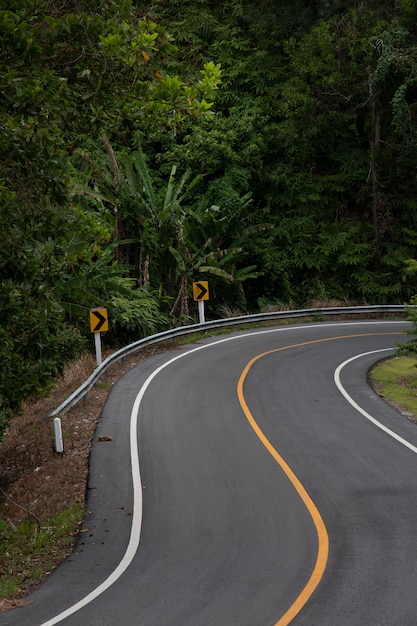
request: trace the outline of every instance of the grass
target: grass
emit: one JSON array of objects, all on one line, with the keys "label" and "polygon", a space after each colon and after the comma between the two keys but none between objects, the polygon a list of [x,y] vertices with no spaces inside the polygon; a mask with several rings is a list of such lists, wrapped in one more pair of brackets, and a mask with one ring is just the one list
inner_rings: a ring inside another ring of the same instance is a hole
[{"label": "grass", "polygon": [[370,374],[370,378],[379,393],[385,398],[410,414],[417,420],[417,358],[410,356],[400,356],[385,360],[375,366]]},{"label": "grass", "polygon": [[110,391],[112,387],[113,386],[109,383],[102,383],[98,382],[95,386],[98,390],[99,389],[106,391]]},{"label": "grass", "polygon": [[68,555],[74,542],[74,537],[77,533],[83,514],[83,507],[82,503],[76,503],[71,509],[67,509],[49,519],[41,526],[31,517],[16,526],[0,518],[0,598],[9,598],[19,595],[35,583],[43,579]]}]

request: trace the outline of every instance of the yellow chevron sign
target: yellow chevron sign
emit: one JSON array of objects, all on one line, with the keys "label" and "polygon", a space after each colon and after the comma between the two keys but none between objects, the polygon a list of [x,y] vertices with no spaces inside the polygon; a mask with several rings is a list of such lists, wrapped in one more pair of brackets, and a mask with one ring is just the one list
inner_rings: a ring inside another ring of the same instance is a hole
[{"label": "yellow chevron sign", "polygon": [[107,309],[103,308],[98,308],[90,310],[90,329],[92,333],[100,332],[104,332],[108,331],[108,316]]},{"label": "yellow chevron sign", "polygon": [[209,294],[208,281],[200,281],[198,282],[194,282],[193,285],[193,293],[194,301],[200,301],[209,300]]}]

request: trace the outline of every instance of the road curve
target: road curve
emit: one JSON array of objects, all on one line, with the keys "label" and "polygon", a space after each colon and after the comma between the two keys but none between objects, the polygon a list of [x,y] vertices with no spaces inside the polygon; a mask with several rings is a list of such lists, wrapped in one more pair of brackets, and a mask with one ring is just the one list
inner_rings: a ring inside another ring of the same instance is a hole
[{"label": "road curve", "polygon": [[404,322],[346,322],[294,326],[235,333],[222,338],[212,338],[147,361],[124,376],[112,390],[96,434],[111,435],[113,441],[93,445],[89,486],[89,515],[73,555],[29,599],[32,604],[0,615],[0,624],[109,626],[118,624],[142,626],[282,626],[292,624],[313,626],[416,625],[417,544],[416,471],[417,427],[377,398],[365,383],[368,367],[403,339]]}]

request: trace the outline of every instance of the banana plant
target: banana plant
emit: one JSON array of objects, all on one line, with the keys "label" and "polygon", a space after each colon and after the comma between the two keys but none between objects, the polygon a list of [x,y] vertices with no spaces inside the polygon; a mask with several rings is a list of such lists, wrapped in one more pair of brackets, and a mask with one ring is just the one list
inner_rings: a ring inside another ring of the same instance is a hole
[{"label": "banana plant", "polygon": [[193,190],[201,180],[201,175],[192,177],[191,169],[187,171],[176,181],[177,165],[172,165],[166,186],[156,189],[143,153],[139,150],[130,154],[124,153],[120,160],[125,176],[125,181],[127,192],[133,202],[131,213],[139,227],[137,241],[139,250],[138,275],[138,284],[148,284],[158,271],[152,265],[162,266],[164,253],[175,240],[181,238],[183,234],[178,230],[181,219],[182,206],[185,199],[190,197]]},{"label": "banana plant", "polygon": [[[220,206],[211,203],[207,194],[202,193],[202,175],[194,175],[189,168],[179,176],[177,166],[173,164],[166,181],[157,182],[141,149],[116,155],[106,139],[106,150],[110,161],[102,177],[106,182],[105,188],[88,186],[83,192],[97,202],[107,204],[117,216],[118,226],[114,232],[129,238],[130,263],[134,268],[137,284],[145,287],[163,285],[163,292],[173,296],[172,314],[184,318],[189,316],[189,289],[193,277],[197,273],[211,274],[228,281],[243,281],[258,275],[254,266],[241,267],[245,244],[253,233],[265,228],[256,224],[242,229],[242,221],[252,200],[250,192],[241,197],[233,214],[223,211]],[[109,174],[113,171],[113,182],[109,187]]]},{"label": "banana plant", "polygon": [[[146,226],[153,229],[154,253],[157,246],[167,249],[170,254],[166,276],[170,284],[168,288],[175,284],[176,292],[171,314],[187,320],[189,316],[189,294],[192,278],[197,273],[211,274],[227,281],[242,281],[258,276],[255,266],[237,267],[244,255],[244,246],[250,236],[270,226],[266,225],[253,225],[245,228],[241,228],[241,217],[247,212],[247,208],[252,200],[250,192],[241,197],[235,216],[226,215],[218,205],[210,204],[207,194],[194,197],[199,190],[198,185],[202,179],[201,175],[193,176],[189,169],[176,181],[177,167],[173,165],[165,188],[156,191],[144,155],[140,150],[133,154],[125,155],[122,162],[130,192],[138,199],[138,210],[148,217]],[[148,249],[147,256],[153,251]]]}]

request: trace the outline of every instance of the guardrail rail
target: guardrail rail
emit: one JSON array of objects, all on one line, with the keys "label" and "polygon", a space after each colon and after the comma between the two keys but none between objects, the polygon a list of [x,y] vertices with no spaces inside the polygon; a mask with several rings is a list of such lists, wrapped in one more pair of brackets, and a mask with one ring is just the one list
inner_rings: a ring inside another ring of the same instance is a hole
[{"label": "guardrail rail", "polygon": [[184,326],[161,332],[139,340],[120,349],[105,359],[93,372],[88,379],[54,410],[48,414],[47,418],[54,418],[64,414],[86,396],[106,370],[121,359],[143,348],[181,336],[217,329],[229,326],[267,322],[281,319],[302,318],[337,315],[368,315],[373,316],[377,314],[404,314],[407,310],[406,305],[372,305],[368,306],[315,308],[287,311],[273,311],[265,313],[226,318]]}]

